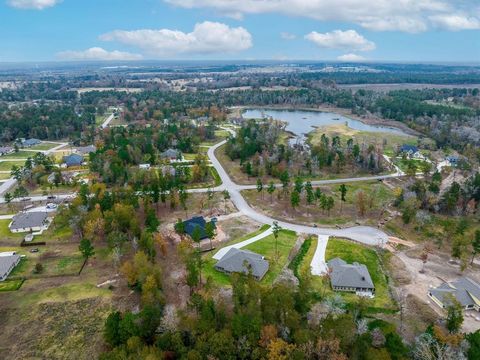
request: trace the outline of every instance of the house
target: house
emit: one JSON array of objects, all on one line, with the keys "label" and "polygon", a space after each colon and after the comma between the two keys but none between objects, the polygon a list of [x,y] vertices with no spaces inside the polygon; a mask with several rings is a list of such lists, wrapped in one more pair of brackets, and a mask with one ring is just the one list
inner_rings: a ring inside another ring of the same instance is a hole
[{"label": "house", "polygon": [[[193,235],[196,228],[199,228],[200,232],[200,240],[202,240],[208,238],[208,237],[206,233],[206,225],[207,223],[204,217],[200,216],[196,217],[194,217],[184,222],[185,229],[185,233],[189,235],[189,236],[193,238]],[[215,225],[214,221],[212,223]]]},{"label": "house", "polygon": [[269,262],[261,255],[249,251],[232,248],[213,266],[219,271],[229,274],[234,273],[239,273],[250,274],[258,280],[261,280],[267,272],[269,268]]},{"label": "house", "polygon": [[411,145],[403,144],[400,149],[400,153],[404,153],[409,156],[412,157],[417,153],[419,153],[419,151],[418,147]]},{"label": "house", "polygon": [[13,147],[5,146],[7,147],[0,147],[0,156],[2,156],[10,154],[14,152],[15,151]]},{"label": "house", "polygon": [[22,139],[21,142],[22,147],[30,147],[41,144],[41,140],[33,138],[31,139]]},{"label": "house", "polygon": [[21,257],[14,252],[3,252],[1,253],[0,254],[0,282],[5,281],[13,269],[17,266],[20,261]]},{"label": "house", "polygon": [[90,154],[91,153],[96,152],[97,148],[93,145],[87,145],[89,146],[79,147],[78,147],[74,149],[75,153],[76,153],[82,156],[86,156]]},{"label": "house", "polygon": [[480,285],[473,280],[467,277],[462,277],[453,282],[448,283],[446,282],[436,288],[429,290],[428,296],[438,305],[443,308],[445,308],[449,305],[452,296],[460,303],[465,310],[473,310],[480,311]]},{"label": "house", "polygon": [[160,157],[163,159],[167,159],[174,160],[181,159],[181,155],[182,156],[180,151],[173,149],[168,149],[160,154]]},{"label": "house", "polygon": [[80,166],[83,164],[84,160],[83,156],[82,156],[78,154],[71,154],[67,156],[64,156],[63,159],[63,163],[65,167],[71,167]]},{"label": "house", "polygon": [[152,166],[148,163],[144,163],[146,164],[141,164],[140,163],[139,168],[145,170],[149,170],[151,167]]},{"label": "house", "polygon": [[46,212],[21,212],[13,217],[12,221],[9,225],[10,231],[14,233],[29,232],[36,232],[48,229],[50,223]]},{"label": "house", "polygon": [[168,165],[164,165],[166,166],[161,166],[160,170],[161,170],[163,176],[168,176],[175,177],[176,175],[176,169],[174,166]]},{"label": "house", "polygon": [[[72,184],[75,182],[75,178],[81,173],[73,171],[69,171],[71,172],[61,172],[60,175],[60,179],[61,183],[68,184]],[[55,183],[55,179],[56,173],[55,171],[48,176],[47,181],[47,182],[51,184]]]},{"label": "house", "polygon": [[327,263],[330,273],[330,279],[332,288],[334,291],[353,292],[358,295],[371,297],[374,295],[375,289],[374,285],[367,268],[364,264],[360,264],[356,262],[349,264],[339,258],[334,258]]},{"label": "house", "polygon": [[454,156],[450,155],[452,156],[448,156],[444,159],[448,162],[449,165],[453,167],[457,166],[459,161],[459,157],[458,156]]}]

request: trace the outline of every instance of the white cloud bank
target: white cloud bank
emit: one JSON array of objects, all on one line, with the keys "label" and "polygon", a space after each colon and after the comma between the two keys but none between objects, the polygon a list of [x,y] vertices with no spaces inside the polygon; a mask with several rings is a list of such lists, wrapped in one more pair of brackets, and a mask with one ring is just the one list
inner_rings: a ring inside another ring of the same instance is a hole
[{"label": "white cloud bank", "polygon": [[354,30],[349,30],[345,31],[339,30],[333,30],[335,31],[324,33],[312,32],[306,35],[305,38],[320,47],[334,49],[345,49],[353,51],[372,51],[377,47],[373,42],[368,40]]},{"label": "white cloud bank", "polygon": [[117,51],[108,51],[102,48],[98,47],[93,47],[83,51],[66,51],[58,53],[57,57],[64,60],[81,60],[85,61],[104,60],[119,61],[136,60],[140,60],[143,58],[142,55],[125,52]]},{"label": "white cloud bank", "polygon": [[63,0],[8,0],[6,3],[12,7],[20,9],[27,9],[42,10],[46,8],[52,7],[56,5],[62,1]]},{"label": "white cloud bank", "polygon": [[351,53],[349,54],[342,55],[337,57],[337,60],[344,62],[359,62],[367,60],[362,56],[355,54]]},{"label": "white cloud bank", "polygon": [[206,21],[206,22],[196,24],[192,32],[186,33],[178,30],[162,29],[157,30],[147,29],[129,31],[121,30],[117,30],[101,35],[100,39],[106,41],[115,41],[138,48],[150,55],[160,58],[187,55],[203,55],[225,53],[233,53],[249,49],[252,45],[252,37],[250,33],[242,27],[233,28],[223,23],[213,22]]},{"label": "white cloud bank", "polygon": [[[461,30],[480,29],[480,6],[477,0],[340,0],[204,0],[164,0],[165,2],[176,6],[190,9],[195,8],[206,8],[215,10],[224,15],[236,18],[240,18],[245,14],[279,13],[291,16],[300,16],[323,21],[339,21],[353,23],[370,30],[381,31],[400,31],[413,33],[425,31],[431,28],[440,28],[448,30]],[[448,21],[444,17],[449,17]],[[436,17],[440,16],[440,20]]]}]

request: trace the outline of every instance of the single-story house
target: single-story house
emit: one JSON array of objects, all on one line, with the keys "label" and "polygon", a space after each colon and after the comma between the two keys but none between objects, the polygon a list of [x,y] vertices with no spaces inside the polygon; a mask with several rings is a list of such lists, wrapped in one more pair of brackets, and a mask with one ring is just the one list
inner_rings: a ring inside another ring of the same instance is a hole
[{"label": "single-story house", "polygon": [[436,288],[429,290],[428,296],[438,305],[443,308],[446,308],[449,304],[452,295],[459,302],[465,310],[473,310],[480,311],[480,285],[473,280],[467,277],[462,277],[453,282],[448,283],[446,282]]},{"label": "single-story house", "polygon": [[[200,228],[200,240],[202,240],[208,238],[207,234],[206,233],[206,225],[207,223],[204,217],[200,216],[196,217],[194,217],[184,222],[185,229],[185,233],[192,237],[196,228]],[[215,225],[214,221],[212,223]]]},{"label": "single-story house", "polygon": [[0,282],[5,281],[13,269],[17,266],[21,259],[20,255],[18,255],[14,252],[3,252],[5,253],[0,253]]},{"label": "single-story house", "polygon": [[50,223],[46,212],[21,212],[13,217],[12,221],[9,225],[10,231],[14,233],[29,232],[35,232],[44,230],[48,229]]},{"label": "single-story house", "polygon": [[162,159],[166,159],[175,160],[181,159],[181,152],[178,150],[172,149],[168,149],[160,154],[160,156]]},{"label": "single-story house", "polygon": [[[61,183],[70,184],[74,183],[75,179],[75,178],[81,173],[73,171],[74,172],[71,171],[67,172],[61,172],[60,175]],[[55,182],[55,178],[56,172],[54,172],[49,175],[47,179],[48,183],[52,184]]]},{"label": "single-story house", "polygon": [[82,156],[78,154],[71,154],[67,156],[64,156],[63,158],[63,162],[66,167],[71,167],[80,166],[83,164],[84,160],[83,156]]},{"label": "single-story house", "polygon": [[368,270],[364,264],[360,264],[356,262],[349,264],[339,258],[335,258],[326,263],[329,269],[331,285],[334,291],[352,292],[362,296],[373,296],[375,292],[375,287]]},{"label": "single-story house", "polygon": [[42,141],[38,139],[32,138],[30,139],[22,139],[21,142],[22,147],[30,147],[41,144]]},{"label": "single-story house", "polygon": [[257,280],[261,280],[267,272],[269,268],[269,262],[261,255],[249,251],[232,248],[213,266],[219,271],[230,274],[231,273],[239,273],[252,274]]},{"label": "single-story house", "polygon": [[3,147],[0,147],[0,156],[2,156],[10,154],[14,152],[15,151],[13,147],[7,146]]},{"label": "single-story house", "polygon": [[97,148],[93,145],[87,145],[89,146],[79,147],[78,147],[74,149],[75,153],[76,153],[82,156],[86,156],[90,154],[91,153],[96,152]]}]

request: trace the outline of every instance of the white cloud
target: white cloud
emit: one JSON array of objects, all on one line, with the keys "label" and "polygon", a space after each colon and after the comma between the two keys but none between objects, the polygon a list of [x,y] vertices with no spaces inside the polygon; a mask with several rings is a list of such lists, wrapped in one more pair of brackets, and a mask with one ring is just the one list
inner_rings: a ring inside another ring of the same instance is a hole
[{"label": "white cloud", "polygon": [[46,8],[52,7],[56,5],[62,1],[63,0],[8,0],[8,4],[13,7],[21,9],[29,9],[42,10]]},{"label": "white cloud", "polygon": [[355,54],[351,53],[349,54],[342,55],[337,57],[337,60],[344,62],[359,62],[367,60],[362,56]]},{"label": "white cloud", "polygon": [[312,32],[306,35],[305,38],[311,41],[320,47],[334,49],[344,49],[356,51],[370,51],[376,48],[376,44],[368,40],[354,30],[340,31],[342,30],[333,30],[335,31],[324,33]]},{"label": "white cloud", "polygon": [[450,15],[438,15],[430,17],[431,21],[440,28],[441,28],[453,31],[468,30],[476,30],[480,29],[480,20],[479,18],[464,16],[466,15],[455,14]]},{"label": "white cloud", "polygon": [[[221,14],[239,19],[245,14],[279,13],[291,16],[300,16],[323,21],[339,21],[353,23],[368,29],[378,31],[400,31],[414,33],[428,30],[433,27],[441,27],[448,30],[457,29],[449,22],[436,21],[434,16],[457,16],[465,18],[460,22],[458,29],[471,29],[473,24],[480,20],[478,0],[334,0],[200,0],[163,0],[168,3],[182,8],[206,8],[215,10]],[[460,14],[477,12],[469,18]]]},{"label": "white cloud", "polygon": [[108,51],[102,48],[98,47],[93,47],[83,51],[66,51],[58,53],[57,56],[58,58],[66,60],[102,60],[123,61],[132,60],[139,60],[143,58],[142,55],[125,52],[117,51]]},{"label": "white cloud", "polygon": [[221,23],[205,21],[205,22],[196,24],[192,32],[186,33],[178,30],[162,29],[157,30],[147,29],[130,31],[116,30],[106,34],[101,35],[100,39],[106,41],[117,41],[127,45],[136,47],[155,57],[169,57],[181,55],[203,55],[223,53],[233,53],[248,49],[252,46],[252,37],[250,33],[242,27],[232,28],[227,25]]},{"label": "white cloud", "polygon": [[281,32],[280,35],[281,38],[285,40],[292,40],[296,39],[296,35],[286,32]]}]

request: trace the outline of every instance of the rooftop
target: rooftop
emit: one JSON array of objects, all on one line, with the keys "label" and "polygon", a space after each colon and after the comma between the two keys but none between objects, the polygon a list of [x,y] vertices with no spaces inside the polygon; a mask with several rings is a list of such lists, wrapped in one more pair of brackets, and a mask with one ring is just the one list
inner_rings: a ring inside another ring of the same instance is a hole
[{"label": "rooftop", "polygon": [[47,218],[47,214],[44,212],[23,212],[14,216],[10,225],[10,230],[23,229],[38,227],[43,227],[44,223]]},{"label": "rooftop", "polygon": [[6,274],[11,270],[12,266],[16,264],[20,258],[20,255],[14,255],[0,256],[0,277],[4,274]]},{"label": "rooftop", "polygon": [[462,277],[453,282],[449,283],[444,283],[438,287],[430,291],[431,294],[445,304],[449,303],[449,296],[453,295],[459,303],[463,306],[476,305],[480,305],[480,285],[473,280],[467,277]]},{"label": "rooftop", "polygon": [[269,262],[265,260],[263,256],[246,250],[243,250],[232,248],[216,263],[215,268],[230,273],[234,272],[247,274],[250,273],[258,279],[262,279],[268,270],[269,268]]},{"label": "rooftop", "polygon": [[364,264],[360,264],[356,262],[352,264],[348,264],[343,260],[339,258],[334,258],[328,262],[328,266],[331,271],[330,277],[332,286],[345,287],[361,288],[365,288],[374,289],[374,285],[367,268]]}]

